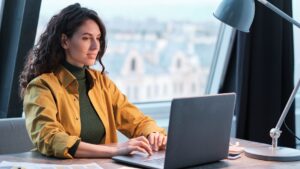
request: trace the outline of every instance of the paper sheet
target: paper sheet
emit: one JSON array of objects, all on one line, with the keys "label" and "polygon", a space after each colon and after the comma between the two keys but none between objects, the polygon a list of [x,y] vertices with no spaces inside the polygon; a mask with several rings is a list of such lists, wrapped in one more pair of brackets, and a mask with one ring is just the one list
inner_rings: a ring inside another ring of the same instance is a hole
[{"label": "paper sheet", "polygon": [[0,164],[0,169],[104,169],[95,163],[81,164],[61,165],[55,164],[48,164],[36,163],[20,162],[16,162],[2,161]]}]

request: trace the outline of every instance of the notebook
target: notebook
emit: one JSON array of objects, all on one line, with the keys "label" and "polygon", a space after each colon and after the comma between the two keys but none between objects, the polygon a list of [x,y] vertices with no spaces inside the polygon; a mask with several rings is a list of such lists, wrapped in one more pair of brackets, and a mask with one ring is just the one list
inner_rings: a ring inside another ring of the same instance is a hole
[{"label": "notebook", "polygon": [[118,162],[125,163],[146,168],[183,168],[192,166],[196,166],[221,160],[227,157],[230,138],[231,125],[232,121],[235,104],[235,93],[226,93],[224,94],[210,95],[188,98],[177,98],[172,100],[168,131],[168,138],[166,150],[164,151],[155,152],[152,156],[137,152],[130,155],[120,156],[114,156],[112,159]]}]

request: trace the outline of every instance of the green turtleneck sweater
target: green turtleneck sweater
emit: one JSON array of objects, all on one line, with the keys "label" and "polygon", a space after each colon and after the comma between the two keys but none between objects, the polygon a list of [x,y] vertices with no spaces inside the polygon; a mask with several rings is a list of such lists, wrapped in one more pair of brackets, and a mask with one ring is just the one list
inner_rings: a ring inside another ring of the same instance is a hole
[{"label": "green turtleneck sweater", "polygon": [[[78,89],[79,97],[80,111],[81,127],[81,131],[80,136],[82,141],[89,143],[95,144],[99,144],[104,137],[105,135],[105,129],[103,124],[100,118],[94,108],[88,96],[88,93],[90,84],[88,80],[85,68],[83,68],[72,65],[65,61],[62,65],[75,76],[77,80],[79,85]],[[77,149],[79,142],[78,143],[74,145],[71,149],[71,155],[74,155]]]}]

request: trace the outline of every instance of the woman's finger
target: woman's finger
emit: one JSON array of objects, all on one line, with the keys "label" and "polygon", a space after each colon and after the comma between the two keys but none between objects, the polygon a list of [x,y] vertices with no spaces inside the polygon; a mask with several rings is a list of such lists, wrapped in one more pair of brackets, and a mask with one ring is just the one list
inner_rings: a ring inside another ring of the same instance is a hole
[{"label": "woman's finger", "polygon": [[142,148],[146,150],[148,153],[148,154],[152,155],[152,149],[150,145],[142,141],[138,141],[140,142],[137,142],[137,145]]},{"label": "woman's finger", "polygon": [[163,140],[165,136],[161,134],[159,134],[158,141],[158,147],[161,147],[163,143]]},{"label": "woman's finger", "polygon": [[166,149],[167,140],[167,136],[164,136],[163,139],[161,148],[164,149]]},{"label": "woman's finger", "polygon": [[154,135],[154,150],[157,151],[158,151],[158,146],[159,148],[158,144],[159,140],[158,141],[160,133],[156,132]]},{"label": "woman's finger", "polygon": [[150,153],[148,152],[144,149],[138,146],[130,146],[129,149],[131,150],[129,150],[131,154],[133,151],[138,151],[143,153],[151,155],[152,154],[148,154]]},{"label": "woman's finger", "polygon": [[147,138],[143,136],[138,137],[136,138],[137,140],[145,142],[145,143],[150,145],[151,144]]},{"label": "woman's finger", "polygon": [[152,132],[148,137],[148,140],[151,146],[155,145],[154,144],[154,136]]}]

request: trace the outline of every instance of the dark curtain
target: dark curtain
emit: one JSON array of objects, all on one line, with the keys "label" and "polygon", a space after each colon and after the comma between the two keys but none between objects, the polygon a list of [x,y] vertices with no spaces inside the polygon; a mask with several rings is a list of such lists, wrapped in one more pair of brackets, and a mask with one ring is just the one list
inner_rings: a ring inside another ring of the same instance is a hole
[{"label": "dark curtain", "polygon": [[25,57],[32,46],[33,48],[38,22],[39,14],[40,10],[41,0],[5,0],[3,8],[3,14],[1,22],[0,35],[0,75],[1,79],[0,88],[0,118],[15,117],[21,117],[23,110],[23,105],[22,101],[19,96],[19,75],[23,68],[24,64]]},{"label": "dark curtain", "polygon": [[[269,9],[256,1],[256,9],[254,21],[249,33],[238,32],[236,38],[224,83],[220,90],[222,92],[235,91],[237,94],[236,115],[237,119],[237,131],[236,136],[243,139],[271,144],[271,139],[269,135],[270,129],[276,126],[278,120],[293,89],[294,83],[294,60],[293,37],[293,31],[292,24],[286,21]],[[279,146],[295,147],[295,139],[286,129],[284,125],[281,128],[283,132],[279,140]],[[292,0],[270,0],[269,2],[273,4],[292,17]],[[289,128],[295,131],[295,107],[293,103],[285,120]]]}]

